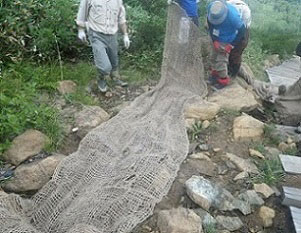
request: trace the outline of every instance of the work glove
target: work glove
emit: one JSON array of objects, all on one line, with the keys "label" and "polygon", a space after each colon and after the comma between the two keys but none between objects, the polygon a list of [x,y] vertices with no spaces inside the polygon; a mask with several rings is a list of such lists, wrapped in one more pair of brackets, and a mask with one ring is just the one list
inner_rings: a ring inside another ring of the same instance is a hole
[{"label": "work glove", "polygon": [[79,28],[78,31],[78,37],[82,42],[86,43],[87,41],[87,39],[85,31],[83,28]]},{"label": "work glove", "polygon": [[230,54],[232,49],[233,49],[233,46],[230,44],[226,44],[224,48],[224,49],[226,52],[226,53]]},{"label": "work glove", "polygon": [[126,34],[128,33],[124,34],[123,39],[125,48],[128,49],[130,46],[130,42],[128,34]]}]

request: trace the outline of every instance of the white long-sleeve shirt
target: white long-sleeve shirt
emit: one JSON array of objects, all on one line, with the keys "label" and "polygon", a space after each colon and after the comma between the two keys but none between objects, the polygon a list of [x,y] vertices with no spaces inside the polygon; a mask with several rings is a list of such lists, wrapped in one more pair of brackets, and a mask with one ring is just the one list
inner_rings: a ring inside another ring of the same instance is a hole
[{"label": "white long-sleeve shirt", "polygon": [[115,34],[118,30],[118,25],[126,23],[126,15],[124,6],[122,0],[81,0],[77,16],[76,22],[78,26],[83,27],[87,27],[95,31],[111,35]]}]

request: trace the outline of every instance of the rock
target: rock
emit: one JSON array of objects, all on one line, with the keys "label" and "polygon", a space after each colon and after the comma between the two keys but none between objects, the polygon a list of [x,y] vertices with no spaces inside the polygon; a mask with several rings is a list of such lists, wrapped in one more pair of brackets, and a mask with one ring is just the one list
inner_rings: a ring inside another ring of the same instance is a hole
[{"label": "rock", "polygon": [[77,85],[76,84],[76,83],[70,80],[62,80],[64,81],[59,81],[58,84],[57,90],[58,90],[60,94],[64,95],[66,94],[70,94],[76,92]]},{"label": "rock", "polygon": [[237,199],[235,199],[229,191],[213,183],[201,176],[193,176],[187,180],[185,184],[187,193],[190,198],[203,209],[208,211],[211,206],[219,210],[226,211],[230,211],[235,209],[239,209],[243,214],[247,214],[251,212],[250,207],[248,207],[247,203]]},{"label": "rock", "polygon": [[222,150],[219,148],[213,148],[213,151],[216,153],[220,152]]},{"label": "rock", "polygon": [[202,220],[203,228],[205,228],[209,226],[216,225],[217,221],[206,211],[200,208],[196,209],[194,209],[194,211]]},{"label": "rock", "polygon": [[271,160],[277,160],[279,159],[279,155],[281,152],[276,148],[270,147],[266,147],[266,149],[268,153],[265,155],[266,159]]},{"label": "rock", "polygon": [[258,140],[262,138],[264,133],[264,123],[252,117],[247,115],[243,115],[234,119],[233,128],[234,139],[237,140]]},{"label": "rock", "polygon": [[273,224],[273,219],[275,216],[275,211],[272,209],[268,207],[264,206],[262,206],[259,211],[259,215],[262,220],[264,227],[271,227]]},{"label": "rock", "polygon": [[261,155],[263,154],[258,151],[253,149],[249,149],[249,154],[252,156],[257,157],[263,159],[265,159],[264,155]]},{"label": "rock", "polygon": [[254,184],[254,189],[257,193],[261,193],[265,198],[269,198],[271,195],[275,194],[274,190],[266,184],[264,183],[260,184]]},{"label": "rock", "polygon": [[224,228],[230,231],[236,231],[240,229],[243,225],[242,221],[237,217],[229,217],[220,215],[216,217],[216,219],[219,225],[220,225]]},{"label": "rock", "polygon": [[210,102],[215,103],[221,107],[222,108],[223,108],[240,111],[243,110],[251,110],[257,107],[258,103],[255,98],[252,92],[243,88],[237,83],[233,83],[233,84],[219,91],[212,94],[208,99]]},{"label": "rock", "polygon": [[209,148],[208,144],[201,144],[198,146],[201,151],[208,151],[209,149]]},{"label": "rock", "polygon": [[151,89],[149,85],[143,85],[145,86],[141,86],[141,89],[145,92],[150,91],[148,90],[152,90]]},{"label": "rock", "polygon": [[225,175],[229,170],[229,168],[225,165],[224,164],[219,166],[218,167],[218,174],[221,175]]},{"label": "rock", "polygon": [[249,177],[249,173],[244,171],[235,176],[234,181],[236,181],[248,178]]},{"label": "rock", "polygon": [[203,121],[202,126],[203,129],[207,129],[210,125],[210,122],[208,120],[204,120],[206,121]]},{"label": "rock", "polygon": [[279,150],[283,152],[287,151],[289,149],[289,145],[284,142],[280,142],[278,146]]},{"label": "rock", "polygon": [[180,208],[168,210],[163,210],[158,213],[158,218],[157,225],[161,233],[203,233],[202,225],[202,221],[200,217],[190,209],[185,209],[180,207]]},{"label": "rock", "polygon": [[192,118],[188,118],[186,119],[185,120],[185,125],[187,129],[191,129],[192,127],[196,122],[196,120]]},{"label": "rock", "polygon": [[26,131],[22,134],[18,136],[13,140],[12,144],[8,150],[4,153],[3,158],[8,162],[17,166],[18,165],[22,162],[29,158],[30,158],[37,154],[46,146],[49,141],[49,138],[45,135],[39,131],[30,129]]},{"label": "rock", "polygon": [[16,168],[14,172],[15,176],[4,184],[3,188],[7,191],[19,193],[21,192],[36,191],[43,187],[50,179],[54,171],[57,166],[65,156],[63,155],[53,155],[41,160],[31,163],[27,164],[23,164]]},{"label": "rock", "polygon": [[113,93],[109,91],[105,93],[105,97],[108,98],[109,98],[113,97]]},{"label": "rock", "polygon": [[82,139],[90,130],[91,130],[102,123],[108,120],[109,120],[110,116],[108,113],[98,106],[84,106],[83,110],[75,114],[75,123],[76,125],[79,129],[77,133]]},{"label": "rock", "polygon": [[[216,174],[216,165],[212,162],[208,156],[207,156],[203,159],[198,159],[188,160],[188,165],[196,169],[198,173],[209,176],[215,176]],[[209,160],[206,159],[208,158]]]},{"label": "rock", "polygon": [[246,192],[242,193],[238,196],[238,198],[249,203],[251,205],[253,205],[260,206],[264,204],[264,200],[257,194],[255,190],[247,190]]},{"label": "rock", "polygon": [[202,153],[192,154],[189,156],[191,159],[195,159],[202,160],[211,161],[211,160],[208,156],[201,152]]},{"label": "rock", "polygon": [[287,142],[287,144],[290,144],[294,143],[293,139],[290,137],[288,137]]},{"label": "rock", "polygon": [[256,166],[253,162],[250,161],[239,157],[235,155],[230,153],[225,153],[227,154],[221,155],[225,158],[228,159],[232,162],[242,171],[250,173],[258,174],[259,172],[258,168]]},{"label": "rock", "polygon": [[220,108],[217,104],[208,102],[207,101],[204,101],[196,103],[190,105],[186,107],[184,114],[185,118],[192,118],[198,120],[203,120],[201,121],[214,119],[214,118],[217,114],[219,112]]},{"label": "rock", "polygon": [[226,161],[225,162],[226,166],[230,169],[236,169],[236,165],[230,161],[228,160]]}]

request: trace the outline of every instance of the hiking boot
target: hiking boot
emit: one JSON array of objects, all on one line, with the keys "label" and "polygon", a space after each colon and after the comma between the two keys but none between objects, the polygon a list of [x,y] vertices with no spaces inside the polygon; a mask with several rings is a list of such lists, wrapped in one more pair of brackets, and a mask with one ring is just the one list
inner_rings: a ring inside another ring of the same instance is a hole
[{"label": "hiking boot", "polygon": [[98,88],[100,92],[104,93],[107,92],[108,88],[106,79],[104,78],[102,78],[98,80],[97,83]]},{"label": "hiking boot", "polygon": [[112,71],[111,75],[112,79],[116,86],[117,85],[123,87],[129,86],[128,85],[128,83],[122,80],[121,79],[120,75],[118,71]]},{"label": "hiking boot", "polygon": [[13,175],[13,170],[10,169],[6,169],[0,168],[0,181],[3,181],[8,179],[12,177]]}]

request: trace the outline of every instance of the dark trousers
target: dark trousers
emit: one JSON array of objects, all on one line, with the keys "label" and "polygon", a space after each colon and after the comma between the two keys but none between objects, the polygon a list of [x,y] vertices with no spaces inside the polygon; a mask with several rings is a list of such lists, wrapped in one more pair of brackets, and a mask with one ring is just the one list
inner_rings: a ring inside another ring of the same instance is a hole
[{"label": "dark trousers", "polygon": [[245,32],[245,34],[242,40],[232,49],[229,57],[229,61],[228,68],[229,76],[234,77],[236,76],[240,68],[242,60],[242,55],[245,48],[247,47],[249,39],[249,29],[247,28]]}]

